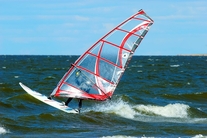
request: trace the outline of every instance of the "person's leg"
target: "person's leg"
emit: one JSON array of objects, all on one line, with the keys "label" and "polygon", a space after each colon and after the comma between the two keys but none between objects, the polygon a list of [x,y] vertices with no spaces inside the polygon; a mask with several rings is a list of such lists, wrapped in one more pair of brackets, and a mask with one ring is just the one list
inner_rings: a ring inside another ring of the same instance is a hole
[{"label": "person's leg", "polygon": [[66,106],[68,106],[68,105],[73,98],[68,98],[68,99],[65,103]]},{"label": "person's leg", "polygon": [[84,100],[80,99],[79,100],[79,106],[78,104],[79,108],[78,107],[79,113],[82,107],[82,101]]},{"label": "person's leg", "polygon": [[52,100],[52,95],[48,96],[48,99],[51,100]]}]

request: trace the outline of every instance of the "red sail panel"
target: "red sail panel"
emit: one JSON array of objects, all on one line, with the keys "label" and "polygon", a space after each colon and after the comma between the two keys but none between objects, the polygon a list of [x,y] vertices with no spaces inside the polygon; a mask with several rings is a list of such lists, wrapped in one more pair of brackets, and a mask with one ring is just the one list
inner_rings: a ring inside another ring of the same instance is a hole
[{"label": "red sail panel", "polygon": [[125,70],[134,52],[141,42],[142,40],[149,30],[151,25],[153,24],[153,20],[142,10],[141,10],[135,14],[124,21],[100,39],[93,45],[82,55],[79,57],[69,70],[60,81],[58,85],[53,92],[52,95],[62,97],[68,97],[86,99],[101,100],[105,100],[112,96],[119,82],[121,77]]}]

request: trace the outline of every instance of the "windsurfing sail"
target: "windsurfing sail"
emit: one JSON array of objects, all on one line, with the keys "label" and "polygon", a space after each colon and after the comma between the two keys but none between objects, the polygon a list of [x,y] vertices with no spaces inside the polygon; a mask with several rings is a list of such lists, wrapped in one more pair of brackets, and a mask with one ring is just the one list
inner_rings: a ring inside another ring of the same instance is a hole
[{"label": "windsurfing sail", "polygon": [[129,63],[134,52],[141,42],[149,30],[154,21],[143,11],[145,10],[139,10],[138,12],[127,19],[121,23],[105,35],[100,39],[93,45],[71,65],[70,69],[65,74],[56,87],[50,96],[61,97],[68,97],[84,99],[99,100],[101,101],[110,98],[113,94],[126,68]]}]

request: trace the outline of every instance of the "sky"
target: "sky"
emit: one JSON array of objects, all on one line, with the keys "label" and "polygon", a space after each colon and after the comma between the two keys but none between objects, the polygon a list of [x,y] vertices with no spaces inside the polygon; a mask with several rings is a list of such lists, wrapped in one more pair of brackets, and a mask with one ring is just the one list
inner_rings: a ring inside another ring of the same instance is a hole
[{"label": "sky", "polygon": [[0,0],[0,55],[80,55],[91,46],[99,39],[114,27],[127,18],[142,9],[154,20],[154,23],[146,36],[136,51],[134,55],[168,55],[191,54],[207,54],[207,0],[126,0],[63,0],[59,1],[55,0]]}]

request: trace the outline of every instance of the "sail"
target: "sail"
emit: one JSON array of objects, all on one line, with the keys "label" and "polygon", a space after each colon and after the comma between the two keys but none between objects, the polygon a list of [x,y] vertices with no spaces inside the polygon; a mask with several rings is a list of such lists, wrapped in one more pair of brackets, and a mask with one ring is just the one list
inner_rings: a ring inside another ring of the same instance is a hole
[{"label": "sail", "polygon": [[151,25],[153,24],[153,21],[142,9],[135,14],[130,17],[117,26],[100,39],[93,45],[71,65],[70,69],[68,70],[52,93],[52,95],[60,97],[68,97],[84,99],[101,100],[106,100],[112,96],[132,56],[134,52],[141,42],[149,30]]}]

